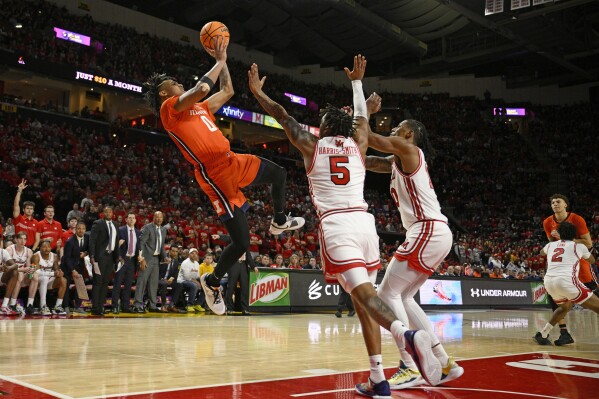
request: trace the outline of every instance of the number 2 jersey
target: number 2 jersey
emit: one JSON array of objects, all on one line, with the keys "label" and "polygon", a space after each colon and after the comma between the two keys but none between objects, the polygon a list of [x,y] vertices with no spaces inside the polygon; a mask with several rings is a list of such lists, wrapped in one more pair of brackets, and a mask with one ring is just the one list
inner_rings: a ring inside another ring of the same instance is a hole
[{"label": "number 2 jersey", "polygon": [[589,259],[590,253],[584,244],[578,243],[571,241],[559,240],[547,244],[543,249],[547,256],[547,262],[548,268],[545,277],[566,277],[570,279],[577,279],[580,267],[580,259]]},{"label": "number 2 jersey", "polygon": [[359,148],[353,139],[340,136],[322,138],[317,141],[311,165],[307,172],[311,197],[320,218],[336,210],[359,210],[366,211],[368,206],[364,199],[365,163]]}]

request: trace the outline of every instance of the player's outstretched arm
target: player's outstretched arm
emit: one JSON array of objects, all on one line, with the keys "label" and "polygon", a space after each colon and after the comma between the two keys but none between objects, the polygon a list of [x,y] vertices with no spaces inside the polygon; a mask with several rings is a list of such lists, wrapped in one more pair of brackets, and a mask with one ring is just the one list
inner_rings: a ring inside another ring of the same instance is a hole
[{"label": "player's outstretched arm", "polygon": [[219,76],[223,67],[226,65],[227,54],[226,53],[226,49],[228,45],[228,40],[220,36],[215,39],[215,46],[214,50],[208,53],[215,58],[216,63],[210,71],[203,76],[193,88],[182,94],[174,105],[175,110],[178,112],[191,108],[196,103],[206,97],[213,87],[216,80]]},{"label": "player's outstretched arm", "polygon": [[317,137],[304,130],[296,120],[288,114],[286,110],[279,104],[273,100],[262,90],[266,77],[259,78],[259,72],[258,67],[254,62],[248,72],[250,90],[261,106],[267,113],[277,120],[278,123],[283,127],[286,134],[291,143],[306,157],[312,158]]},{"label": "player's outstretched arm", "polygon": [[392,136],[387,137],[374,133],[369,127],[368,142],[370,147],[376,150],[386,153],[395,154],[401,157],[413,154],[417,152],[417,147],[402,137]]},{"label": "player's outstretched arm", "polygon": [[21,180],[23,181],[18,185],[18,189],[16,194],[15,197],[13,205],[13,218],[17,218],[20,214],[20,201],[21,195],[23,190],[27,187],[25,178]]},{"label": "player's outstretched arm", "polygon": [[367,62],[366,58],[359,53],[354,59],[353,69],[350,72],[349,68],[344,67],[345,72],[352,85],[353,95],[353,102],[354,108],[353,113],[356,130],[353,136],[354,139],[364,154],[365,154],[368,147],[368,133],[369,129],[368,124],[368,115],[366,102],[362,87],[362,80],[364,76]]},{"label": "player's outstretched arm", "polygon": [[219,75],[220,91],[209,97],[207,100],[210,111],[213,114],[221,108],[227,101],[231,99],[234,94],[234,91],[232,81],[227,65],[223,65],[223,66]]},{"label": "player's outstretched arm", "polygon": [[391,173],[392,164],[394,161],[394,155],[390,155],[392,156],[385,157],[371,156],[367,156],[365,160],[365,166],[367,170],[378,173]]}]

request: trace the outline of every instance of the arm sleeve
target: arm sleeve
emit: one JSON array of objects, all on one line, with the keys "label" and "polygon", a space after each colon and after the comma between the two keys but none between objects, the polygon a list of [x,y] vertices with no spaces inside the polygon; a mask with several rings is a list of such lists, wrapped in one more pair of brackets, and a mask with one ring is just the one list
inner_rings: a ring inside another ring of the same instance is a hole
[{"label": "arm sleeve", "polygon": [[368,118],[366,103],[362,87],[362,82],[359,80],[355,80],[351,82],[352,84],[353,93],[354,113],[354,117],[361,117]]}]

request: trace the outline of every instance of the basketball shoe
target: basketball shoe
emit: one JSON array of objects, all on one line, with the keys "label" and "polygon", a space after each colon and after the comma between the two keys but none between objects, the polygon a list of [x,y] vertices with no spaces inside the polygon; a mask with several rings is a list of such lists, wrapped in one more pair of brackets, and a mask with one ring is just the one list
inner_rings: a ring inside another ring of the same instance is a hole
[{"label": "basketball shoe", "polygon": [[558,339],[553,342],[557,346],[561,346],[574,343],[575,342],[569,332],[566,331],[561,333]]},{"label": "basketball shoe", "polygon": [[424,379],[432,386],[438,385],[442,376],[442,367],[439,361],[434,355],[431,346],[431,339],[427,332],[420,330],[409,330],[404,333],[405,348],[412,357]]},{"label": "basketball shoe", "polygon": [[546,338],[542,336],[541,332],[537,332],[535,336],[532,338],[540,345],[552,345],[552,344],[548,337]]},{"label": "basketball shoe", "polygon": [[388,380],[391,390],[399,390],[409,388],[414,386],[421,385],[426,383],[422,377],[419,371],[415,369],[407,367],[403,361],[400,361],[399,367],[396,373],[390,378]]},{"label": "basketball shoe", "polygon": [[365,383],[360,383],[355,386],[355,389],[357,393],[363,396],[369,397],[377,399],[391,399],[391,393],[388,380],[384,380],[376,384],[373,383],[370,379]]},{"label": "basketball shoe", "polygon": [[211,287],[207,284],[206,279],[209,273],[204,273],[200,278],[201,285],[204,291],[207,305],[215,314],[219,315],[223,315],[226,311],[226,307],[222,299],[221,287]]},{"label": "basketball shoe", "polygon": [[299,229],[305,225],[305,219],[301,217],[292,217],[287,214],[285,223],[281,224],[276,224],[273,217],[269,230],[272,235],[278,235],[288,230],[295,230]]},{"label": "basketball shoe", "polygon": [[442,384],[447,382],[452,381],[462,376],[465,370],[454,361],[453,357],[449,357],[448,363],[442,370],[442,375],[440,383]]}]

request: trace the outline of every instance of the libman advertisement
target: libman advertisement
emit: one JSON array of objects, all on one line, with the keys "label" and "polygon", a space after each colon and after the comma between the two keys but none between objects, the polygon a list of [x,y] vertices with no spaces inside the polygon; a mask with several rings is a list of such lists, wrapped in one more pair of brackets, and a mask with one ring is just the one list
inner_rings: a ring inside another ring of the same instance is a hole
[{"label": "libman advertisement", "polygon": [[548,304],[548,295],[543,283],[538,282],[534,282],[532,283],[531,284],[531,289],[533,298],[533,304]]},{"label": "libman advertisement", "polygon": [[257,274],[252,272],[250,276],[249,306],[290,306],[290,289],[289,274],[285,272],[261,272]]}]

